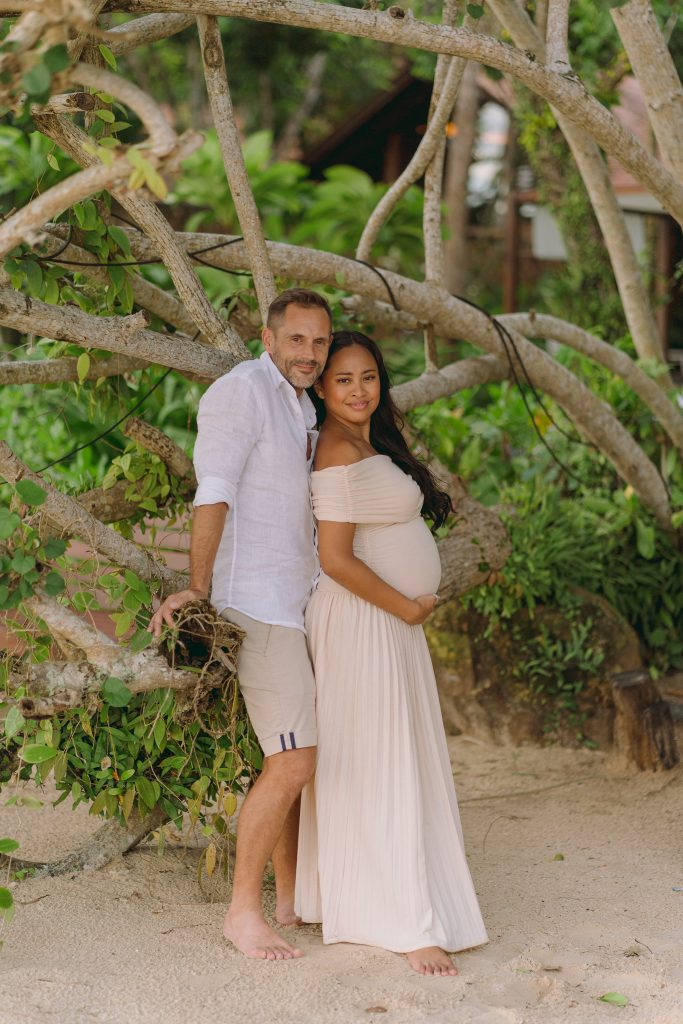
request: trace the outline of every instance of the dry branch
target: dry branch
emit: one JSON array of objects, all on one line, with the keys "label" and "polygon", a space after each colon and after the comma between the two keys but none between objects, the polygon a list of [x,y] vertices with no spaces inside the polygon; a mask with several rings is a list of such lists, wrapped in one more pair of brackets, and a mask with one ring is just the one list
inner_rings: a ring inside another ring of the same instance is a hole
[{"label": "dry branch", "polygon": [[[374,10],[358,10],[307,0],[195,0],[193,8],[197,14],[232,17],[334,32],[471,59],[509,74],[545,99],[591,135],[593,139],[650,191],[670,214],[683,224],[683,185],[643,148],[634,135],[622,126],[610,111],[588,94],[583,84],[549,71],[537,61],[530,59],[524,52],[490,37],[459,28],[451,28],[425,23],[398,8],[391,8],[386,12]],[[150,11],[182,12],[187,0],[111,0],[110,9],[144,13]]]},{"label": "dry branch", "polygon": [[[559,110],[552,109],[573,155],[585,186],[603,236],[613,270],[628,326],[640,358],[663,359],[662,347],[635,250],[624,216],[613,189],[607,166],[589,130],[585,131]],[[490,0],[491,9],[518,46],[536,54],[540,61],[545,58],[545,50],[543,40],[525,10],[514,0]]]},{"label": "dry branch", "polygon": [[[302,282],[336,285],[343,279],[345,289],[353,293],[381,301],[387,300],[387,284],[402,310],[411,314],[422,323],[433,323],[435,331],[441,336],[466,338],[478,347],[500,359],[506,357],[502,343],[488,316],[426,282],[419,283],[388,271],[382,271],[385,284],[373,271],[356,261],[328,253],[280,243],[268,243],[270,259],[275,272]],[[670,506],[666,489],[655,467],[625,428],[619,423],[610,407],[600,400],[578,379],[544,352],[513,331],[513,339],[535,386],[555,399],[584,436],[594,443],[612,463],[623,478],[653,511],[663,527],[670,528]],[[206,256],[213,265],[233,268],[243,267],[248,259],[244,243],[237,242],[226,249],[218,249]],[[219,241],[223,236],[189,234],[179,235],[185,246]],[[138,234],[128,232],[135,255],[148,255],[153,251]],[[416,392],[415,404],[424,404]]]},{"label": "dry branch", "polygon": [[129,569],[146,582],[159,581],[164,592],[170,593],[183,588],[184,577],[155,560],[143,549],[124,538],[118,533],[95,518],[74,498],[61,493],[42,477],[32,471],[15,456],[7,444],[0,442],[0,476],[13,485],[23,479],[30,480],[39,485],[46,493],[47,497],[40,509],[39,517],[47,525],[61,535],[79,537],[92,549],[104,555],[114,563]]},{"label": "dry branch", "polygon": [[[152,201],[137,193],[112,190],[112,194],[131,215],[150,239],[154,240],[163,261],[173,280],[183,305],[191,316],[197,329],[204,334],[207,340],[218,349],[231,355],[238,361],[249,355],[237,333],[226,323],[222,321],[208,299],[189,257],[177,243],[174,231]],[[88,165],[92,160],[84,146],[88,146],[88,137],[67,119],[53,115],[39,118],[39,127],[78,163]],[[190,133],[188,141],[193,145],[197,138]]]},{"label": "dry branch", "polygon": [[[78,360],[74,357],[63,357],[53,359],[0,361],[0,385],[17,385],[29,383],[43,384],[67,382],[80,380],[77,365]],[[122,356],[115,356],[110,359],[92,361],[83,379],[88,380],[96,380],[102,377],[116,376],[147,367],[147,362]]]},{"label": "dry branch", "polygon": [[249,255],[252,273],[262,319],[265,324],[269,305],[276,296],[275,280],[270,266],[261,223],[244,162],[239,135],[237,130],[230,94],[221,36],[216,18],[200,15],[197,19],[208,96],[220,146],[225,170],[237,215]]},{"label": "dry branch", "polygon": [[656,16],[648,0],[630,0],[625,4],[610,11],[627,53],[631,65],[646,98],[648,114],[664,163],[679,179],[683,179],[683,87],[672,57],[657,23]]},{"label": "dry branch", "polygon": [[119,55],[127,53],[139,46],[148,45],[176,34],[193,24],[195,20],[194,14],[154,14],[139,18],[111,28],[106,34],[106,41],[114,55]]},{"label": "dry branch", "polygon": [[133,358],[174,368],[182,372],[187,371],[206,380],[214,380],[241,361],[180,334],[168,335],[145,329],[149,317],[142,311],[127,317],[100,317],[85,313],[75,306],[55,306],[22,295],[10,289],[0,288],[0,324],[11,327],[23,333],[34,333],[44,337],[70,341],[83,346],[118,353]]}]

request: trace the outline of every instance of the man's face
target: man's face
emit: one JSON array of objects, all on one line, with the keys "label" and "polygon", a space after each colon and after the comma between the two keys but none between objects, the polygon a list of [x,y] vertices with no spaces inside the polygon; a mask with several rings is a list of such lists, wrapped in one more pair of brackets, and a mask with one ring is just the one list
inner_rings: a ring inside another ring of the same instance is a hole
[{"label": "man's face", "polygon": [[265,327],[262,332],[263,344],[281,373],[298,392],[311,386],[321,374],[324,368],[331,340],[329,316],[322,308],[289,304],[281,317],[272,328]]}]

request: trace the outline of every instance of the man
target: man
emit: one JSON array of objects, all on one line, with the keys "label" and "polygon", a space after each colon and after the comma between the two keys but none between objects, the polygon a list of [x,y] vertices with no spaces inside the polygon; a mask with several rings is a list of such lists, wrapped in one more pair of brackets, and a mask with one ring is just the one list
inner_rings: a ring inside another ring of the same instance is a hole
[{"label": "man", "polygon": [[163,623],[173,626],[173,612],[189,601],[209,596],[218,612],[247,631],[236,666],[245,703],[264,754],[264,769],[245,799],[240,813],[231,905],[225,919],[224,934],[245,956],[272,960],[289,959],[303,955],[267,925],[263,917],[261,890],[264,867],[272,858],[276,881],[276,920],[283,925],[295,923],[294,892],[300,792],[314,772],[316,751],[315,686],[304,634],[304,611],[317,570],[308,477],[315,432],[315,410],[305,390],[322,374],[331,340],[331,312],[323,296],[305,289],[288,289],[272,302],[262,336],[265,351],[258,360],[243,362],[211,385],[200,402],[194,461],[198,480],[190,550],[190,588],[166,598],[148,627],[159,637]]}]

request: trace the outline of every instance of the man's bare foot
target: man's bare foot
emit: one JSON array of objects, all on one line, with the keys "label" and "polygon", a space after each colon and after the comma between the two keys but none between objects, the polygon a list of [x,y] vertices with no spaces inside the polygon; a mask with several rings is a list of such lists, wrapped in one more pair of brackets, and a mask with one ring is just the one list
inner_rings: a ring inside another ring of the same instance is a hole
[{"label": "man's bare foot", "polygon": [[258,911],[247,911],[239,913],[228,911],[224,924],[223,935],[242,953],[249,958],[276,960],[287,960],[302,957],[304,952],[292,946],[283,939],[269,926]]},{"label": "man's bare foot", "polygon": [[432,946],[415,950],[406,954],[408,962],[414,971],[424,975],[441,976],[453,976],[459,974],[450,956],[439,947]]},{"label": "man's bare foot", "polygon": [[293,905],[291,904],[276,904],[275,916],[277,923],[284,927],[289,927],[299,925],[303,923],[301,918],[295,913]]}]

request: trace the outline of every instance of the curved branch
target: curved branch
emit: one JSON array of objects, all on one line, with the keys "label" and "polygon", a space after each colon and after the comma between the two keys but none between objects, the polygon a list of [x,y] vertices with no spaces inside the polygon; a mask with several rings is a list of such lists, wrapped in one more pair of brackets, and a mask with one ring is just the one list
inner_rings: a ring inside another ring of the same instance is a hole
[{"label": "curved branch", "polygon": [[74,204],[104,189],[125,184],[131,172],[131,166],[125,157],[118,157],[109,167],[98,162],[58,183],[31,201],[4,221],[0,227],[0,259],[22,242],[34,244],[41,239],[37,231],[45,222],[52,220]]},{"label": "curved branch", "polygon": [[509,365],[493,354],[475,357],[465,358],[434,371],[425,373],[413,380],[394,386],[391,390],[392,397],[399,409],[404,412],[433,402],[440,398],[449,396],[464,389],[484,384],[498,382],[509,378],[510,372]]},{"label": "curved branch", "polygon": [[[545,99],[582,128],[653,194],[670,214],[683,224],[683,185],[643,148],[636,138],[577,81],[551,72],[522,52],[495,39],[462,29],[432,25],[414,18],[399,8],[391,8],[386,12],[350,9],[313,0],[195,0],[194,9],[198,13],[331,31],[474,60],[511,75]],[[114,0],[112,8],[134,12],[157,11],[179,12],[184,8],[186,0]]]},{"label": "curved branch", "polygon": [[95,518],[74,498],[60,492],[42,477],[32,471],[16,457],[5,442],[0,441],[0,475],[12,485],[23,479],[30,480],[40,486],[47,496],[38,515],[65,535],[77,535],[91,548],[106,556],[117,564],[130,569],[146,582],[161,581],[163,591],[170,593],[182,588],[185,577],[153,559],[146,551],[124,538],[118,533]]},{"label": "curved branch", "polygon": [[547,66],[549,71],[564,75],[573,73],[569,58],[568,47],[569,10],[570,0],[549,0],[547,12],[546,40],[547,56]]},{"label": "curved branch", "polygon": [[241,361],[179,334],[167,335],[144,329],[149,319],[142,311],[127,317],[100,317],[88,314],[73,306],[55,306],[22,295],[9,289],[0,289],[0,324],[11,327],[24,333],[34,333],[44,337],[72,341],[86,348],[95,348],[162,365],[193,374],[207,380],[214,380]]},{"label": "curved branch", "polygon": [[164,463],[171,474],[187,483],[188,489],[196,489],[197,484],[192,461],[188,455],[163,431],[138,417],[130,417],[123,428],[123,433],[151,453],[158,456]]},{"label": "curved branch", "polygon": [[613,7],[610,12],[623,43],[632,67],[645,96],[648,114],[664,163],[679,178],[683,177],[683,88],[672,57],[657,23],[656,16],[648,0],[631,0],[619,8]]},{"label": "curved branch", "polygon": [[623,380],[651,411],[679,451],[683,454],[683,417],[675,404],[670,401],[662,387],[646,373],[625,353],[579,327],[552,316],[533,313],[504,314],[498,318],[503,324],[512,326],[527,336],[540,337],[558,342],[580,352],[592,361],[604,366]]},{"label": "curved branch", "polygon": [[260,216],[254,199],[245,164],[240,141],[236,126],[225,64],[221,35],[216,18],[199,15],[197,19],[207,91],[213,118],[221,150],[225,170],[240,226],[248,252],[262,320],[266,322],[269,307],[276,295],[275,281],[269,262]]},{"label": "curved branch", "polygon": [[[608,169],[597,146],[590,135],[557,110],[552,110],[571,150],[584,183],[607,248],[628,326],[640,358],[663,359],[662,347],[633,243],[627,228],[624,215],[613,190]],[[544,43],[530,18],[516,0],[490,0],[490,5],[496,16],[520,48],[528,48],[542,60],[544,56]]]},{"label": "curved branch", "polygon": [[135,112],[141,121],[149,138],[150,152],[159,158],[169,155],[177,145],[178,138],[159,105],[145,92],[133,83],[106,69],[80,62],[63,73],[63,78],[68,81],[80,84],[92,89],[109,93],[120,102]]},{"label": "curved branch", "polygon": [[144,368],[149,364],[144,361],[121,356],[115,356],[109,360],[93,360],[83,379],[78,376],[77,358],[65,357],[55,359],[0,361],[0,385],[17,385],[29,383],[44,384],[76,381],[80,379],[96,380],[102,377],[117,376],[135,370]]},{"label": "curved branch", "polygon": [[[250,356],[240,337],[229,325],[222,321],[208,299],[190,259],[176,240],[175,233],[154,203],[139,194],[114,190],[112,194],[133,217],[143,230],[157,245],[160,257],[170,273],[183,304],[192,318],[195,325],[217,349],[232,356],[237,362]],[[39,127],[78,163],[87,165],[92,160],[83,145],[88,145],[88,136],[65,118],[49,115],[39,119]]]},{"label": "curved branch", "polygon": [[109,47],[115,55],[122,55],[140,46],[150,44],[169,37],[182,31],[194,23],[195,19],[194,14],[153,14],[110,28],[106,34],[106,40]]},{"label": "curved branch", "polygon": [[359,241],[356,253],[356,259],[370,261],[372,248],[382,227],[398,203],[410,186],[422,177],[439,147],[445,139],[445,127],[453,108],[466,62],[458,58],[452,58],[446,74],[444,85],[426,131],[409,164],[381,199],[368,219]]},{"label": "curved branch", "polygon": [[[304,282],[337,284],[342,273],[346,290],[375,299],[386,300],[386,285],[390,287],[400,307],[424,323],[433,323],[436,333],[448,337],[463,337],[500,359],[504,354],[500,339],[487,315],[425,282],[420,284],[388,271],[382,271],[381,277],[357,261],[327,253],[279,243],[268,243],[271,263],[276,273]],[[584,435],[594,442],[646,504],[651,507],[662,525],[670,525],[670,508],[666,489],[655,467],[625,428],[617,420],[612,410],[571,373],[538,348],[517,334],[512,335],[529,374],[536,386],[554,398]],[[230,267],[244,266],[247,255],[242,242],[211,253],[213,265]],[[186,245],[195,240],[210,237],[199,234],[184,236]],[[130,235],[134,251],[137,245]]]}]

